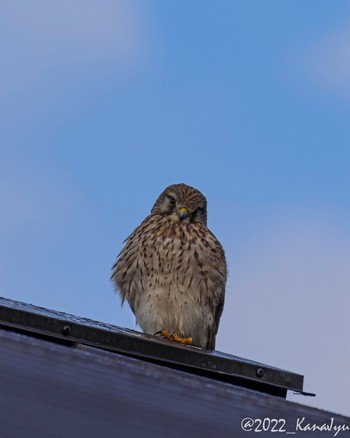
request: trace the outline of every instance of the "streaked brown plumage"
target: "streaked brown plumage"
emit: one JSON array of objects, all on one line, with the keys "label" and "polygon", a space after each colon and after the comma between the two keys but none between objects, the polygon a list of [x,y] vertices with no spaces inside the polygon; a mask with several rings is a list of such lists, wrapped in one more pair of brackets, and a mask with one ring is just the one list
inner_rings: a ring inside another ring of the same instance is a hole
[{"label": "streaked brown plumage", "polygon": [[162,330],[183,338],[192,337],[194,345],[207,349],[214,349],[216,336],[223,307],[227,272],[224,251],[220,243],[206,226],[207,214],[206,209],[207,203],[205,197],[197,190],[184,184],[177,184],[167,187],[156,201],[151,212],[126,240],[125,245],[112,269],[112,279],[123,300],[127,300],[136,317],[136,321],[146,333],[154,334]]}]

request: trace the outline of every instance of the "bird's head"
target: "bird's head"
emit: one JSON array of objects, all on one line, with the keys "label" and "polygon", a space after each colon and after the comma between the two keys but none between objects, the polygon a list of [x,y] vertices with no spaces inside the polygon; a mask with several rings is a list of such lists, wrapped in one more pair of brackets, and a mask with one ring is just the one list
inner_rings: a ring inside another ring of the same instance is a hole
[{"label": "bird's head", "polygon": [[159,214],[164,216],[167,215],[172,216],[175,220],[185,222],[198,222],[206,225],[207,219],[207,202],[205,197],[196,189],[184,184],[175,184],[166,188],[158,198],[152,209],[151,214]]}]

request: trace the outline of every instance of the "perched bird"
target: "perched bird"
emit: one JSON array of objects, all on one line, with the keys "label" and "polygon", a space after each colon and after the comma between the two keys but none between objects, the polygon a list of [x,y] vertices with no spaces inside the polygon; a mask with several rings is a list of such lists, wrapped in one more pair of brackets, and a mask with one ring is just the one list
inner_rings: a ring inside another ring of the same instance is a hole
[{"label": "perched bird", "polygon": [[184,184],[175,184],[166,188],[157,199],[150,213],[128,238],[113,267],[111,279],[122,297],[122,301],[127,300],[136,317],[136,321],[145,333],[154,334],[161,333],[162,336],[184,343],[190,343],[204,349],[214,349],[219,322],[223,309],[227,271],[224,251],[220,243],[207,227],[207,200],[198,190]]}]

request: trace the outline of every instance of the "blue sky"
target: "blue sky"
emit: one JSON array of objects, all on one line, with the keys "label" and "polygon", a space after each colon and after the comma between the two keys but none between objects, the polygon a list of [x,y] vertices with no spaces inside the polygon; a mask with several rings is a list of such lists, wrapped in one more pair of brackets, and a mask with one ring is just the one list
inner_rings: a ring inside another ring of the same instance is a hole
[{"label": "blue sky", "polygon": [[109,281],[110,268],[126,237],[149,212],[160,191],[172,183],[185,182],[201,190],[208,198],[208,224],[226,249],[230,273],[225,308],[218,337],[217,349],[305,374],[305,389],[318,394],[315,400],[291,396],[291,400],[350,415],[349,377],[350,249],[350,129],[350,5],[345,1],[310,0],[306,2],[267,0],[161,2],[157,1],[12,1],[3,1],[0,19],[0,114],[1,126],[0,195],[1,201],[0,292],[3,296],[119,325],[134,328],[134,318],[126,305],[122,309]]}]

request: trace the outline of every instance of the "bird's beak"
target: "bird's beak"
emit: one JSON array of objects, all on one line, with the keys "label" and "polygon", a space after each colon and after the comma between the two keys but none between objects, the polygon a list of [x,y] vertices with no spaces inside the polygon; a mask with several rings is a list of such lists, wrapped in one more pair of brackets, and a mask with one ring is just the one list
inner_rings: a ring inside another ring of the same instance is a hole
[{"label": "bird's beak", "polygon": [[177,212],[179,216],[180,220],[181,220],[189,214],[189,212],[187,208],[186,207],[182,207],[178,209]]}]

